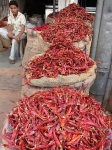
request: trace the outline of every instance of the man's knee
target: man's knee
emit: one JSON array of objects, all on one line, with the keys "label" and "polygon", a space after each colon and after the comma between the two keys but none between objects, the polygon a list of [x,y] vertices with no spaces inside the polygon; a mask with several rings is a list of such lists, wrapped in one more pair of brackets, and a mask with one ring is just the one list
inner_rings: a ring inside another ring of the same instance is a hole
[{"label": "man's knee", "polygon": [[17,41],[14,39],[12,39],[12,44],[17,44]]}]

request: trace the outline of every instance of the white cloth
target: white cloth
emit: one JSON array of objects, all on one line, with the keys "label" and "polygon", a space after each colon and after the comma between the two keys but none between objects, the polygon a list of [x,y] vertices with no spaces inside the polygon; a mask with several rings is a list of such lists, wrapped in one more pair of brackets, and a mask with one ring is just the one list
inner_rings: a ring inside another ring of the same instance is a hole
[{"label": "white cloth", "polygon": [[7,33],[7,29],[3,28],[0,28],[0,35],[1,35],[5,38],[9,40],[11,39],[9,38]]},{"label": "white cloth", "polygon": [[15,19],[12,13],[9,14],[8,19],[8,24],[9,24],[13,26],[13,30],[17,31],[21,31],[22,27],[22,25],[25,25],[26,24],[26,20],[24,15],[22,13],[18,12],[18,14],[16,18]]},{"label": "white cloth", "polygon": [[[23,40],[26,36],[26,35],[24,32],[21,36],[20,41],[18,42],[14,39],[12,39],[12,45],[9,58],[11,60],[15,60],[15,58],[16,54],[20,54],[20,57],[22,60],[23,56],[23,52],[24,52],[22,44],[22,38]],[[19,32],[17,31],[13,31],[13,33],[15,36],[19,34]]]}]

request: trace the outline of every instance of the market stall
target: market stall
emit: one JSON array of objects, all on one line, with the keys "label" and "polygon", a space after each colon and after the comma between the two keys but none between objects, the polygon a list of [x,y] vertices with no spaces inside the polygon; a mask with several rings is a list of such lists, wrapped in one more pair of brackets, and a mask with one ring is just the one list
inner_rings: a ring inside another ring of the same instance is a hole
[{"label": "market stall", "polygon": [[59,11],[57,16],[55,18],[51,18],[54,22],[35,27],[27,30],[27,43],[24,58],[22,62],[24,73],[21,95],[21,99],[18,101],[18,105],[14,107],[7,117],[4,125],[3,134],[3,138],[4,146],[9,149],[34,150],[81,150],[85,149],[96,150],[111,150],[112,135],[111,126],[111,116],[105,112],[100,103],[96,102],[94,98],[89,96],[89,89],[94,82],[96,75],[97,63],[89,57],[89,53],[87,53],[87,45],[91,40],[93,32],[93,22],[94,18],[83,8],[74,3]]}]

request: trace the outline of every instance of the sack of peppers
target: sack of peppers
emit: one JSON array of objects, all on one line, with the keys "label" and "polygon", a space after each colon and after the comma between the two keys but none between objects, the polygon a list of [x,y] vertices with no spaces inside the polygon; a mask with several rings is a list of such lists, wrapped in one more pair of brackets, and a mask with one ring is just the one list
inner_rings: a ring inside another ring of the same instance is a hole
[{"label": "sack of peppers", "polygon": [[93,25],[94,17],[88,13],[85,9],[78,4],[73,3],[71,4],[67,7],[63,9],[58,12],[56,12],[55,17],[53,17],[53,13],[49,14],[47,18],[47,23],[53,23],[51,24],[58,22],[64,22],[65,18],[69,19],[70,18],[72,17],[74,19],[75,17],[80,19],[82,20],[91,27],[93,27]]},{"label": "sack of peppers", "polygon": [[32,58],[28,63],[26,68],[26,72],[25,72],[27,79],[26,83],[22,84],[24,85],[28,83],[35,86],[42,87],[54,87],[60,85],[60,86],[67,85],[71,85],[78,88],[82,86],[82,82],[83,84],[87,84],[87,87],[90,88],[91,84],[91,82],[93,82],[96,76],[95,72],[96,68],[96,62],[90,59],[88,55],[84,53],[85,52],[75,47],[74,46],[70,39],[68,38],[66,34],[63,35],[60,35],[58,38],[54,39],[53,44],[46,50],[45,54],[37,55]]},{"label": "sack of peppers", "polygon": [[[46,23],[46,24],[32,28],[27,30],[28,40],[27,44],[31,45],[26,47],[25,52],[25,54],[22,63],[22,64],[25,68],[27,63],[31,58],[32,56],[36,56],[35,55],[40,53],[41,54],[45,52],[45,48],[48,48],[53,43],[54,39],[58,39],[60,35],[62,35],[66,34],[71,41],[74,45],[76,47],[80,49],[85,51],[89,56],[90,52],[91,42],[92,40],[93,28],[89,25],[88,24],[93,21],[93,17],[85,11],[85,9],[73,3],[68,7],[67,7],[59,12],[60,13],[56,13],[56,18],[54,19],[58,20],[53,24]],[[65,36],[61,37],[64,38],[64,37]],[[69,9],[70,7],[70,11]]]},{"label": "sack of peppers", "polygon": [[110,115],[105,113],[103,109],[99,103],[94,100],[94,98],[84,94],[80,91],[76,91],[73,87],[67,86],[65,87],[57,87],[49,90],[43,91],[39,91],[30,97],[24,96],[24,98],[19,100],[19,102],[17,106],[13,108],[10,114],[8,114],[7,120],[4,128],[2,137],[7,142],[3,145],[9,149],[24,150],[111,150],[110,148],[112,140],[111,121]]},{"label": "sack of peppers", "polygon": [[38,34],[40,34],[42,36],[43,42],[48,42],[52,44],[52,43],[54,39],[59,37],[60,34],[64,34],[68,35],[68,38],[70,38],[76,47],[86,51],[88,50],[88,43],[90,47],[90,44],[88,42],[92,40],[92,28],[91,28],[87,25],[80,19],[75,17],[74,18],[70,17],[71,18],[65,18],[63,22],[58,22],[54,24],[44,24],[44,25],[33,28],[32,30],[39,32]]}]

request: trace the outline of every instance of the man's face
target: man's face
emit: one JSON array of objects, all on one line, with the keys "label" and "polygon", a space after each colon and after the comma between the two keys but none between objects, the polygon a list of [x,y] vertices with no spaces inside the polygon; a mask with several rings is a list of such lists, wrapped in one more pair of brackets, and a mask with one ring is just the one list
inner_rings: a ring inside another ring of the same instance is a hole
[{"label": "man's face", "polygon": [[19,10],[19,8],[14,5],[12,5],[11,4],[10,9],[13,15],[17,15]]}]

